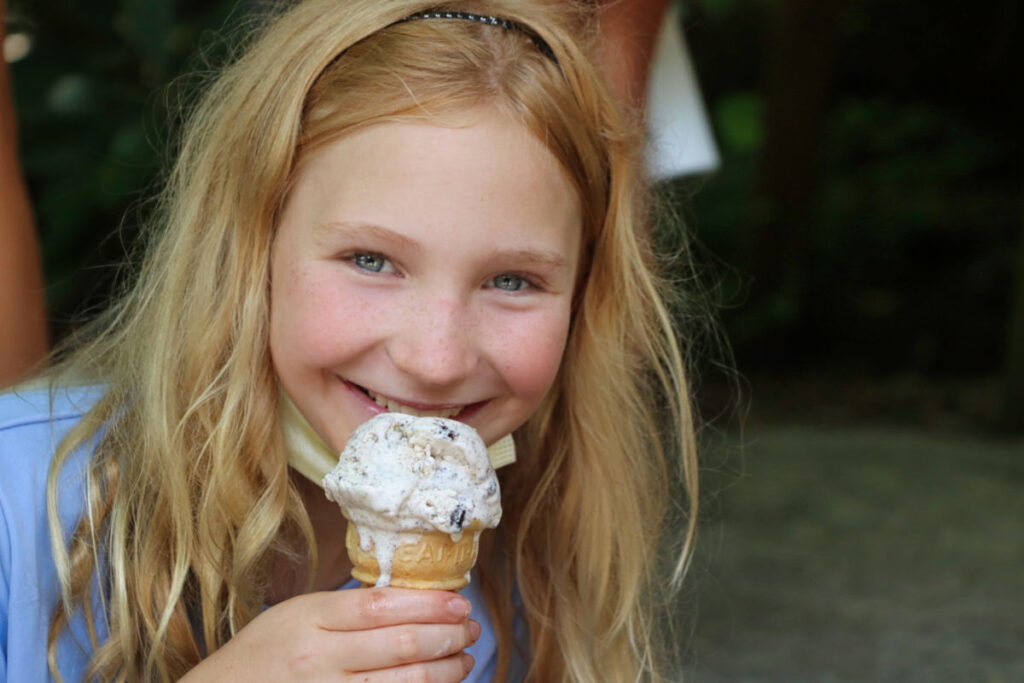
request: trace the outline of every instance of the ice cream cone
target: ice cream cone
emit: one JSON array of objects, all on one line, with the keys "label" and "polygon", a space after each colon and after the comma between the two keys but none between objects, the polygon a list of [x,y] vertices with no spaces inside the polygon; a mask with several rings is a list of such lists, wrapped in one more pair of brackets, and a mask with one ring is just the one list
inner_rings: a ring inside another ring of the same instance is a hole
[{"label": "ice cream cone", "polygon": [[[475,563],[477,557],[480,526],[475,524],[466,527],[460,540],[453,541],[450,535],[442,532],[423,532],[418,543],[401,545],[394,551],[390,585],[396,587],[444,590],[458,590],[469,584],[469,573]],[[367,586],[375,585],[380,577],[380,568],[372,546],[367,552],[361,548],[359,534],[354,523],[348,521],[346,544],[349,557],[353,564],[352,576]]]}]

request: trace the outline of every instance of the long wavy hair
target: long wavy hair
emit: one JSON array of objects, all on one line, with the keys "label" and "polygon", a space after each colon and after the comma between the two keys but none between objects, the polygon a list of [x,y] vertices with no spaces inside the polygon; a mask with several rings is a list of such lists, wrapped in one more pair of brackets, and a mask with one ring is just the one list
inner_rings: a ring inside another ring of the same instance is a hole
[{"label": "long wavy hair", "polygon": [[[567,348],[555,385],[518,435],[520,462],[503,471],[504,524],[482,547],[478,574],[500,642],[499,679],[509,666],[514,617],[526,620],[531,681],[658,680],[663,677],[654,606],[679,587],[691,554],[697,511],[696,454],[683,355],[649,246],[648,205],[639,165],[642,136],[611,100],[588,54],[588,20],[582,7],[537,0],[476,0],[451,8],[504,17],[531,28],[554,53],[548,56],[525,32],[461,21],[396,21],[437,5],[425,0],[309,0],[271,17],[213,82],[188,116],[165,190],[157,200],[143,263],[125,295],[64,349],[53,379],[91,377],[109,389],[58,448],[48,486],[51,532],[62,595],[49,632],[50,669],[56,678],[56,643],[80,610],[92,634],[102,618],[110,635],[94,646],[88,677],[104,680],[173,680],[220,647],[260,612],[271,562],[284,556],[298,564],[317,561],[311,525],[289,472],[278,420],[278,390],[268,348],[270,254],[278,215],[298,166],[315,150],[361,127],[389,121],[434,120],[469,107],[495,106],[517,118],[547,146],[571,179],[584,207],[584,259]],[[94,439],[85,512],[68,542],[57,519],[57,476],[72,450]],[[671,481],[683,481],[684,495],[672,497]],[[683,523],[665,523],[681,507]]]}]

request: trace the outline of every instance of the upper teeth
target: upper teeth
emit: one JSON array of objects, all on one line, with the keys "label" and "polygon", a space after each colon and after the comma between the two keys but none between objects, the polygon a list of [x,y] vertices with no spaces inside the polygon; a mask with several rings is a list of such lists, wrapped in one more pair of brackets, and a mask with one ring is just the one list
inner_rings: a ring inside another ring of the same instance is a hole
[{"label": "upper teeth", "polygon": [[400,413],[420,417],[433,417],[450,418],[457,414],[461,411],[461,407],[428,411],[421,411],[382,396],[368,389],[367,390],[368,395],[379,405],[392,412]]}]

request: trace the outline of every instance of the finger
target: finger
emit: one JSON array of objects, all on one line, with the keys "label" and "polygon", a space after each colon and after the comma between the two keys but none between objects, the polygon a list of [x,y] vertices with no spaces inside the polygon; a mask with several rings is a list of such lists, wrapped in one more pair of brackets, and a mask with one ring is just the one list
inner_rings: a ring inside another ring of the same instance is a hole
[{"label": "finger", "polygon": [[309,594],[307,598],[316,602],[314,621],[320,628],[332,631],[355,631],[411,623],[443,623],[452,624],[464,622],[469,614],[471,606],[468,600],[452,592],[390,588],[368,588]]},{"label": "finger", "polygon": [[350,639],[358,638],[358,647],[347,648],[348,654],[344,668],[350,672],[368,671],[447,658],[457,654],[474,643],[480,635],[481,626],[476,621],[468,620],[458,625],[436,624],[409,624],[375,629],[357,633],[338,633],[339,637]]},{"label": "finger", "polygon": [[379,683],[383,682],[392,683],[410,682],[423,683],[455,683],[465,680],[472,670],[474,665],[473,657],[463,652],[446,658],[369,672],[364,672],[350,675],[347,680],[363,683]]}]

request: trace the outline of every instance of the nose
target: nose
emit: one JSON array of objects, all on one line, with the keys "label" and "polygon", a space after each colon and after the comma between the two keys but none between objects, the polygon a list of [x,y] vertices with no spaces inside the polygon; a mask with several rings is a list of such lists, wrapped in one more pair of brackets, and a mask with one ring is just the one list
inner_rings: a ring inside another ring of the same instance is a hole
[{"label": "nose", "polygon": [[440,388],[453,386],[465,379],[477,365],[479,357],[476,341],[477,337],[475,317],[467,304],[451,297],[433,296],[420,296],[403,314],[402,319],[388,345],[388,354],[393,364],[402,372],[421,385]]}]

